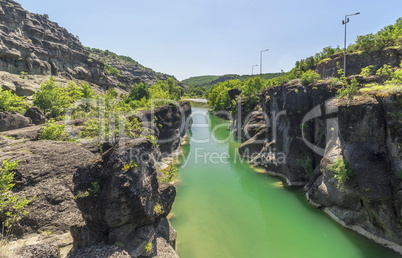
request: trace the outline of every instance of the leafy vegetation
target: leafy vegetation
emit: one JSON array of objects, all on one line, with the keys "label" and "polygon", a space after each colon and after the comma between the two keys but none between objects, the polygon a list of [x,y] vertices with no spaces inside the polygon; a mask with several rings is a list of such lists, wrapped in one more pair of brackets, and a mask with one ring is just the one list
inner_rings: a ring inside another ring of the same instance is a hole
[{"label": "leafy vegetation", "polygon": [[104,65],[104,70],[106,74],[112,74],[118,76],[122,75],[121,74],[120,70],[106,63]]},{"label": "leafy vegetation", "polygon": [[151,108],[153,106],[163,105],[171,102],[172,100],[175,101],[179,100],[183,95],[184,91],[177,83],[173,78],[169,78],[166,80],[160,81],[150,86],[149,86],[144,83],[135,84],[131,87],[130,92],[123,101],[133,109],[145,107]]},{"label": "leafy vegetation", "polygon": [[319,75],[312,71],[303,72],[295,68],[289,72],[285,73],[280,76],[265,80],[258,76],[255,76],[243,81],[237,79],[215,84],[207,94],[208,103],[212,109],[216,111],[222,110],[233,111],[236,103],[236,99],[231,101],[228,91],[232,89],[237,89],[241,91],[240,97],[246,99],[246,109],[249,111],[254,108],[258,101],[258,93],[267,88],[281,85],[293,79],[304,77],[304,83],[311,83],[319,79]]},{"label": "leafy vegetation", "polygon": [[373,65],[369,65],[369,66],[362,68],[361,71],[360,75],[365,76],[367,76],[374,75],[376,71],[375,72],[375,67]]},{"label": "leafy vegetation", "polygon": [[382,76],[382,77],[386,78],[390,78],[392,76],[393,72],[392,67],[390,65],[386,64],[384,65],[380,68],[377,70],[376,75]]},{"label": "leafy vegetation", "polygon": [[328,164],[326,168],[329,172],[330,171],[334,173],[334,178],[337,179],[337,188],[340,190],[344,190],[344,185],[346,181],[351,179],[354,176],[353,171],[349,165],[346,160],[339,158],[338,160],[337,158],[333,164]]},{"label": "leafy vegetation", "polygon": [[[374,34],[369,34],[358,37],[355,43],[348,46],[347,51],[349,52],[362,53],[366,53],[383,50],[390,47],[398,48],[402,48],[402,18],[399,18],[395,23],[395,24],[387,26],[378,32]],[[317,64],[330,60],[331,57],[336,54],[342,53],[344,51],[338,46],[334,48],[330,47],[325,47],[322,51],[318,53],[313,56],[306,58],[296,62],[295,68],[302,71],[314,70]]]},{"label": "leafy vegetation", "polygon": [[178,169],[173,165],[172,165],[167,168],[160,171],[164,174],[162,175],[164,176],[157,178],[161,181],[159,182],[168,183],[172,182],[177,176],[178,174]]},{"label": "leafy vegetation", "polygon": [[[190,86],[184,90],[185,97],[205,97],[214,84],[225,82],[231,80],[236,80],[245,81],[255,76],[245,75],[228,74],[226,75],[218,76],[212,75],[192,77],[188,79],[181,81],[186,84]],[[281,76],[284,74],[282,73],[267,73],[260,76],[262,79],[266,80]]]},{"label": "leafy vegetation", "polygon": [[90,48],[86,47],[84,48],[90,52],[90,58],[95,58],[102,61],[103,62],[124,62],[128,64],[141,67],[147,69],[138,63],[138,62],[127,56],[122,55],[118,55],[108,50],[102,50],[95,48]]},{"label": "leafy vegetation", "polygon": [[382,50],[386,48],[393,47],[402,47],[402,18],[399,18],[395,23],[395,24],[384,27],[383,29],[374,34],[368,34],[363,36],[359,36],[356,41],[356,43],[349,47],[352,50],[357,51],[370,52]]},{"label": "leafy vegetation", "polygon": [[163,209],[161,205],[158,203],[155,204],[153,209],[155,214],[158,215],[162,214],[163,213]]},{"label": "leafy vegetation", "polygon": [[[210,86],[216,83],[215,81],[219,79],[220,77],[221,76],[211,75],[208,75],[204,76],[198,76],[189,78],[182,81],[184,83],[194,87],[198,87],[205,86],[209,85]],[[234,79],[236,78],[232,78],[230,79]]]},{"label": "leafy vegetation", "polygon": [[[38,106],[45,114],[49,118],[59,119],[59,117],[66,114],[68,108],[75,102],[80,100],[89,99],[93,97],[95,93],[90,85],[83,83],[79,84],[79,85],[74,82],[70,82],[65,88],[56,83],[52,76],[50,79],[42,84],[38,92],[33,95],[33,101],[34,105]],[[81,106],[76,108],[76,111],[82,110],[87,111],[89,110],[89,106],[88,102],[84,103],[81,103]]]},{"label": "leafy vegetation", "polygon": [[342,51],[338,45],[336,48],[328,47],[323,48],[322,52],[317,53],[313,56],[301,60],[296,62],[295,67],[297,69],[301,71],[315,70],[316,65],[327,60],[332,56],[337,53],[343,52]]},{"label": "leafy vegetation", "polygon": [[11,231],[12,226],[21,219],[22,216],[28,213],[26,206],[34,200],[34,198],[28,199],[24,197],[20,197],[17,195],[12,193],[12,189],[15,185],[14,180],[16,170],[19,165],[19,161],[10,161],[9,159],[3,161],[0,167],[0,212],[6,220],[2,221],[3,225]]},{"label": "leafy vegetation", "polygon": [[337,90],[338,96],[340,98],[345,97],[349,97],[349,98],[358,93],[360,86],[355,77],[350,80],[348,80],[343,74],[343,69],[339,69],[338,72],[338,73],[340,76],[341,77],[337,80],[343,83],[343,88]]},{"label": "leafy vegetation", "polygon": [[149,242],[145,244],[143,248],[144,253],[146,254],[150,254],[151,253],[153,249],[153,245],[152,242]]},{"label": "leafy vegetation", "polygon": [[138,167],[138,165],[136,161],[133,160],[131,161],[130,162],[123,165],[122,170],[123,171],[125,172]]},{"label": "leafy vegetation", "polygon": [[87,189],[84,191],[79,191],[77,195],[74,196],[74,199],[83,198],[93,196],[95,197],[99,195],[101,191],[101,188],[98,182],[91,182],[91,186]]},{"label": "leafy vegetation", "polygon": [[322,77],[317,73],[312,70],[308,70],[302,74],[301,78],[301,82],[303,86],[307,86],[312,84]]},{"label": "leafy vegetation", "polygon": [[89,191],[91,195],[96,196],[98,196],[100,194],[101,190],[101,188],[98,182],[91,182],[91,188],[88,189],[88,191]]},{"label": "leafy vegetation", "polygon": [[0,111],[13,111],[21,113],[24,113],[29,106],[28,102],[26,101],[24,97],[21,97],[17,95],[10,90],[6,90],[4,91],[0,89]]},{"label": "leafy vegetation", "polygon": [[[160,106],[180,99],[183,94],[183,89],[177,85],[177,81],[172,78],[149,85],[142,83],[133,85],[130,90],[130,94],[123,94],[119,95],[115,89],[110,89],[104,94],[96,94],[90,84],[70,82],[64,87],[55,82],[54,78],[51,78],[42,84],[39,91],[34,94],[33,103],[40,108],[50,120],[44,128],[40,131],[39,139],[58,140],[68,140],[64,125],[57,124],[55,121],[64,119],[66,114],[70,114],[69,118],[87,118],[84,124],[84,129],[80,132],[80,136],[86,138],[92,138],[96,141],[102,142],[107,141],[113,144],[117,143],[121,137],[137,137],[141,131],[141,125],[139,121],[135,116],[136,110],[148,109]],[[151,135],[145,135],[151,142],[156,143],[155,137]],[[21,102],[13,101],[14,106]],[[7,92],[7,96],[12,93]]]},{"label": "leafy vegetation", "polygon": [[40,130],[38,138],[40,140],[46,140],[63,141],[67,141],[69,135],[67,134],[65,129],[66,125],[64,124],[60,124],[57,122],[53,120],[49,120],[44,127]]},{"label": "leafy vegetation", "polygon": [[22,71],[20,73],[20,78],[22,79],[26,79],[26,78],[28,74],[28,72]]}]

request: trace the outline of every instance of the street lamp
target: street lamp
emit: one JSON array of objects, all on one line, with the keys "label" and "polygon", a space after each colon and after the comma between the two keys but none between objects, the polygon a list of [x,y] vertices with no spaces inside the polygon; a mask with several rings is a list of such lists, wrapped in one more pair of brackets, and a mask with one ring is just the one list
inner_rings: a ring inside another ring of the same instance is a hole
[{"label": "street lamp", "polygon": [[266,50],[261,50],[260,53],[260,76],[262,73],[262,53],[266,51],[269,51],[269,49],[264,49]]},{"label": "street lamp", "polygon": [[253,75],[254,66],[255,67],[259,65],[252,65],[252,71],[251,75]]},{"label": "street lamp", "polygon": [[346,51],[346,42],[347,42],[346,38],[347,32],[346,34],[347,28],[347,23],[349,22],[349,18],[346,17],[351,16],[358,15],[361,13],[359,12],[358,12],[354,14],[345,15],[345,19],[342,22],[343,25],[345,25],[344,42],[344,77],[346,77],[346,54],[347,56]]}]

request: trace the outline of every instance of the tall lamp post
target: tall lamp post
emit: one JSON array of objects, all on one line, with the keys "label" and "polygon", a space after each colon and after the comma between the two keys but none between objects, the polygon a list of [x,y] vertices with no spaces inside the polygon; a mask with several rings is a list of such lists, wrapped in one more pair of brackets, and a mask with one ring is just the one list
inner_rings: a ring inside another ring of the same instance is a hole
[{"label": "tall lamp post", "polygon": [[251,75],[253,75],[254,66],[255,67],[259,66],[257,65],[252,65],[252,71]]},{"label": "tall lamp post", "polygon": [[359,12],[356,13],[347,15],[345,15],[345,18],[342,22],[342,23],[345,27],[344,38],[344,77],[346,77],[346,57],[347,53],[345,52],[347,52],[346,47],[347,42],[346,38],[347,34],[347,23],[349,22],[349,18],[347,17],[351,16],[358,15],[361,13]]},{"label": "tall lamp post", "polygon": [[261,50],[260,53],[260,76],[262,73],[262,53],[266,51],[269,51],[269,49],[264,49],[266,50]]}]

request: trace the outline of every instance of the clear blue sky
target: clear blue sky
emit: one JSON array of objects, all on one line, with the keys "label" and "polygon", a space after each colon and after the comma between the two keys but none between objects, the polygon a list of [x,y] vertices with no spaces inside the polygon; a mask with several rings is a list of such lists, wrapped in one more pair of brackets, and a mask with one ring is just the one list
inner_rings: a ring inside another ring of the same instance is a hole
[{"label": "clear blue sky", "polygon": [[[282,0],[278,1],[256,0],[143,0],[116,0],[112,1],[100,0],[74,0],[66,1],[44,0],[17,0],[27,10],[34,13],[48,14],[52,20],[79,37],[83,45],[111,51],[131,57],[144,65],[157,71],[173,75],[180,80],[193,76],[204,75],[219,75],[231,73],[240,74],[250,74],[252,65],[259,64],[260,50],[269,48],[269,52],[263,52],[263,73],[289,71],[296,61],[315,54],[327,46],[343,45],[344,26],[340,23],[346,14],[361,12],[361,15],[351,17],[348,26],[348,43],[354,41],[357,36],[375,32],[387,25],[394,23],[396,19],[402,16],[402,0],[389,0],[385,1],[371,0]],[[259,72],[260,67],[255,67],[254,72]]]}]

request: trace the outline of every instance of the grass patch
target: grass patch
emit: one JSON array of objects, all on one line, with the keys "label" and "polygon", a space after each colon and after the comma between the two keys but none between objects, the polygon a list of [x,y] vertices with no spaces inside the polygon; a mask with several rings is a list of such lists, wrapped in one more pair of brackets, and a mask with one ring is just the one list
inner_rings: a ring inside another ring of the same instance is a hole
[{"label": "grass patch", "polygon": [[395,94],[402,94],[402,85],[400,84],[388,84],[384,85],[378,84],[367,84],[366,86],[360,89],[359,88],[360,93],[367,95],[371,95],[384,97],[389,96]]}]

